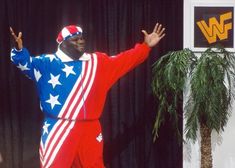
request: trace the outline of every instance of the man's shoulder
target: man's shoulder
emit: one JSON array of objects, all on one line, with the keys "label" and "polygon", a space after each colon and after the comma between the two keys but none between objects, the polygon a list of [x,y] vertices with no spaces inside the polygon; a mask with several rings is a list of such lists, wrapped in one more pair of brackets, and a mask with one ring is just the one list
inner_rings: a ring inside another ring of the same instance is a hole
[{"label": "man's shoulder", "polygon": [[106,53],[102,52],[95,52],[90,55],[97,56],[98,58],[102,58],[100,59],[108,57],[108,55]]}]

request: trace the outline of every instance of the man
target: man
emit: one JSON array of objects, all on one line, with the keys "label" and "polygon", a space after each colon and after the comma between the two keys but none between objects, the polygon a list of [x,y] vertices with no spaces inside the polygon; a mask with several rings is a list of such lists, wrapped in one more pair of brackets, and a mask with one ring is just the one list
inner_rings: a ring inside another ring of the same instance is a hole
[{"label": "man", "polygon": [[57,38],[57,42],[59,43],[57,52],[53,54],[46,54],[36,57],[31,57],[27,49],[23,48],[22,35],[21,31],[17,37],[11,27],[10,29],[11,33],[16,43],[15,49],[12,49],[11,56],[12,62],[26,75],[30,78],[35,81],[40,99],[40,107],[44,114],[44,124],[42,128],[41,140],[39,148],[41,168],[69,168],[72,166],[78,168],[104,168],[103,159],[103,142],[101,129],[99,119],[102,112],[106,96],[108,91],[111,87],[119,78],[144,61],[147,57],[151,48],[158,44],[161,39],[166,35],[164,33],[165,29],[161,25],[157,23],[152,33],[148,34],[145,30],[142,30],[144,37],[144,42],[140,44],[136,44],[134,48],[111,57],[103,53],[97,52],[89,54],[85,52],[85,42],[82,28],[74,25],[67,26],[62,29]]}]

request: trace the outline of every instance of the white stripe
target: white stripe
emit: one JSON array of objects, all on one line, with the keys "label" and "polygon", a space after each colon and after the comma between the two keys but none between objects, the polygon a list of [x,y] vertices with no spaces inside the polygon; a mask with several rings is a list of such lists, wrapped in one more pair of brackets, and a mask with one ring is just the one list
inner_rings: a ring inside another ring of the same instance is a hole
[{"label": "white stripe", "polygon": [[[91,75],[92,75],[87,88],[85,92],[82,96],[83,96],[83,98],[80,102],[72,118],[73,120],[76,119],[77,115],[79,114],[80,110],[85,103],[85,101],[90,91],[93,84],[96,72],[97,66],[97,57],[94,53],[94,57],[93,70]],[[88,81],[88,78],[87,79]]]},{"label": "white stripe", "polygon": [[40,159],[44,158],[43,157],[42,148],[42,140],[40,143],[39,151]]},{"label": "white stripe", "polygon": [[[47,161],[50,154],[53,149],[55,144],[57,141],[57,140],[63,131],[64,129],[67,125],[69,121],[65,121],[65,122],[59,129],[56,133],[54,140],[53,138],[50,145],[48,149],[44,155],[45,155],[44,158],[45,163]],[[47,149],[46,147],[45,149]]]},{"label": "white stripe", "polygon": [[66,131],[63,135],[63,136],[60,140],[58,144],[54,150],[46,167],[49,167],[54,160],[56,156],[64,141],[70,132],[70,130],[74,127],[75,121],[73,121],[69,124],[71,125],[66,129]]},{"label": "white stripe", "polygon": [[80,31],[82,34],[83,31],[81,27],[77,26],[76,27],[79,33]]},{"label": "white stripe", "polygon": [[[70,107],[69,108],[68,112],[66,114],[65,118],[71,118],[70,115],[78,100],[81,96],[81,94],[83,90],[82,86],[81,88],[80,86],[78,93],[77,92],[76,96],[73,101]],[[85,81],[84,79],[82,85],[86,85],[91,72],[92,63],[91,62],[93,61],[89,61],[88,63],[88,67],[87,72],[85,75]],[[84,78],[82,74],[81,77],[82,78]],[[85,72],[85,69],[84,70]]]},{"label": "white stripe", "polygon": [[70,33],[68,29],[67,28],[63,28],[62,31],[62,37],[64,38],[70,35]]},{"label": "white stripe", "polygon": [[41,154],[45,153],[43,151],[44,146],[41,138],[40,145],[40,149],[41,147],[40,154]]},{"label": "white stripe", "polygon": [[43,166],[43,161],[41,157],[40,156],[40,161]]}]

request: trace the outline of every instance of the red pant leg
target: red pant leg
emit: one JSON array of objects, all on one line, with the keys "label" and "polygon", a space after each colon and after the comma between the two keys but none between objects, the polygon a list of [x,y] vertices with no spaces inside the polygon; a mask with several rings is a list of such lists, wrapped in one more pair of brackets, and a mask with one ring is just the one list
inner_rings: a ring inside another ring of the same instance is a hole
[{"label": "red pant leg", "polygon": [[103,159],[103,139],[102,135],[101,128],[99,121],[98,120],[96,121],[89,121],[82,123],[82,126],[83,134],[80,140],[81,140],[79,144],[78,144],[76,157],[74,161],[74,167],[72,168],[104,168]]}]

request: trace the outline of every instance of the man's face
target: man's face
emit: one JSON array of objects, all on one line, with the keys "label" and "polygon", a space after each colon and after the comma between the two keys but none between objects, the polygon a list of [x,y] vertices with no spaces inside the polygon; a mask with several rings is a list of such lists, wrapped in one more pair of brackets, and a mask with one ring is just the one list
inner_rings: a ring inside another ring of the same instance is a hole
[{"label": "man's face", "polygon": [[71,37],[66,40],[63,41],[60,47],[61,50],[65,52],[68,56],[74,60],[76,60],[80,58],[85,51],[85,41],[82,35],[83,34],[78,34],[80,35],[76,35]]},{"label": "man's face", "polygon": [[69,47],[71,47],[75,49],[81,53],[84,53],[85,49],[85,40],[82,35],[83,34],[78,34],[80,35],[76,35],[71,37],[66,40]]}]

